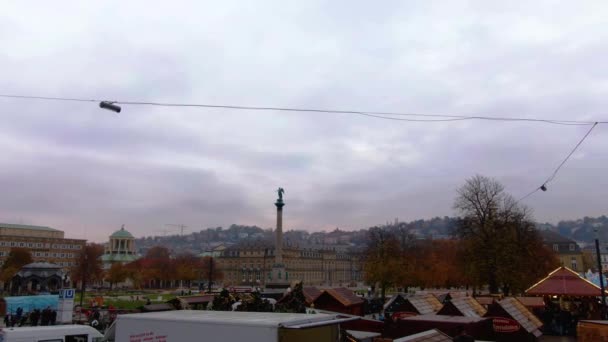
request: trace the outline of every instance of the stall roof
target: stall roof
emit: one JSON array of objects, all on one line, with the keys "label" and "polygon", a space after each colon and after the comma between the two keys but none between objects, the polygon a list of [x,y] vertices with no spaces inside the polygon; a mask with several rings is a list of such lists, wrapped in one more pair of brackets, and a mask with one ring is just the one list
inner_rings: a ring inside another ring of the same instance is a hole
[{"label": "stall roof", "polygon": [[322,291],[315,287],[303,287],[303,293],[305,297],[307,303],[313,303],[322,293]]},{"label": "stall roof", "polygon": [[401,300],[405,300],[407,297],[407,295],[401,293],[397,293],[389,298],[383,306],[383,307],[385,310],[389,309],[392,304],[397,300],[401,298]]},{"label": "stall roof", "polygon": [[475,297],[479,304],[484,305],[489,305],[493,303],[495,299],[494,297],[484,296],[477,296],[479,297]]},{"label": "stall roof", "polygon": [[357,319],[345,323],[342,325],[346,330],[363,331],[381,333],[384,328],[384,322],[374,319],[367,318],[359,316],[346,314],[342,313],[325,310],[317,309],[308,309],[312,311],[306,313],[313,314],[311,312],[337,316],[335,317],[340,318],[352,318]]},{"label": "stall roof", "polygon": [[421,315],[435,313],[441,309],[442,305],[440,301],[434,296],[430,294],[420,295],[412,296],[405,299],[410,302],[416,309]]},{"label": "stall roof", "polygon": [[393,340],[395,342],[450,342],[454,340],[447,335],[436,329],[431,329],[433,330],[429,330],[408,336]]},{"label": "stall roof", "polygon": [[353,330],[346,330],[346,333],[354,338],[358,340],[370,339],[375,338],[381,336],[381,334],[376,332],[361,331]]},{"label": "stall roof", "polygon": [[543,334],[539,330],[544,324],[520,302],[516,298],[510,297],[497,302],[496,303],[524,328],[528,332],[538,337]]},{"label": "stall roof", "polygon": [[525,291],[529,295],[560,295],[577,296],[596,297],[602,295],[599,287],[585,279],[581,277],[576,272],[566,267],[562,266],[553,271],[545,278],[541,280]]},{"label": "stall roof", "polygon": [[475,317],[457,316],[453,316],[430,314],[426,314],[424,315],[420,315],[403,318],[402,317],[401,321],[421,321],[442,322],[459,323],[464,324],[473,323],[483,321],[489,318]]},{"label": "stall roof", "polygon": [[445,292],[447,293],[439,294],[434,294],[437,299],[441,302],[443,303],[447,301],[452,299],[452,297],[449,292]]},{"label": "stall roof", "polygon": [[346,288],[331,288],[324,291],[333,297],[346,307],[356,305],[363,304],[364,300],[360,297],[354,294],[354,292]]},{"label": "stall roof", "polygon": [[529,308],[542,308],[546,306],[542,297],[514,297],[525,306]]},{"label": "stall roof", "polygon": [[[452,311],[456,311],[463,316],[474,317],[482,317],[486,314],[487,310],[474,298],[470,297],[462,297],[453,299],[447,302],[441,310],[439,310],[438,314],[442,314],[442,310],[449,315]],[[449,307],[452,306],[452,308]]]}]

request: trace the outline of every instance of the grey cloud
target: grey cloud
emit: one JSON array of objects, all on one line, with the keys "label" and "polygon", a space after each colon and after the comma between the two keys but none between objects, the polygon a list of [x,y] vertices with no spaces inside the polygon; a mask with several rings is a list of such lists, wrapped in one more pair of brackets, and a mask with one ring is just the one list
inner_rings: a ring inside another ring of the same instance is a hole
[{"label": "grey cloud", "polygon": [[[363,2],[340,3],[321,1],[288,4],[276,1],[252,4],[239,2],[207,3],[179,1],[157,7],[137,1],[127,3],[113,2],[39,6],[34,12],[19,3],[7,4],[0,16],[0,32],[5,48],[0,55],[0,92],[124,100],[333,108],[418,113],[478,114],[589,120],[603,116],[606,70],[601,56],[605,55],[605,4],[507,3],[472,2],[447,4],[387,2],[382,7]],[[467,177],[479,173],[499,179],[515,197],[539,186],[583,134],[586,128],[491,122],[404,123],[347,115],[124,106],[120,115],[98,109],[96,103],[41,102],[0,99],[0,185],[13,195],[0,201],[0,218],[59,226],[74,234],[100,240],[124,222],[138,235],[152,234],[166,223],[183,223],[193,227],[225,225],[235,222],[272,227],[274,190],[278,185],[287,188],[286,224],[311,230],[338,226],[356,229],[398,218],[405,220],[452,214],[454,191]],[[606,134],[601,125],[549,188],[528,200],[540,221],[601,214]],[[113,20],[103,20],[98,13],[113,13]]]},{"label": "grey cloud", "polygon": [[[38,224],[45,224],[34,219],[38,216],[52,217],[59,222],[66,217],[80,217],[75,226],[89,225],[96,228],[106,223],[104,230],[116,228],[121,222],[131,223],[133,232],[142,234],[151,228],[162,227],[164,220],[199,224],[205,220],[216,221],[226,216],[235,219],[244,216],[255,216],[244,197],[240,195],[238,187],[222,182],[219,175],[207,170],[169,168],[157,165],[110,162],[74,157],[59,157],[55,158],[43,158],[35,162],[17,163],[4,168],[1,173],[0,182],[5,192],[14,195],[2,197],[2,217],[26,217]],[[103,233],[94,236],[98,239],[102,238]]]}]

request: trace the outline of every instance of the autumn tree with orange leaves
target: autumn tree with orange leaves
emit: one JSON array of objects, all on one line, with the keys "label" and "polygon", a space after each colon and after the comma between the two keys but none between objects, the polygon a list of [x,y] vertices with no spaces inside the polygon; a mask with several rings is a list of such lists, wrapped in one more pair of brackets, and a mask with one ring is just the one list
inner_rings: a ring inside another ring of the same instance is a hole
[{"label": "autumn tree with orange leaves", "polygon": [[125,271],[129,279],[133,281],[135,287],[139,288],[144,287],[157,288],[176,287],[190,287],[193,281],[205,282],[209,283],[209,276],[214,284],[223,279],[223,273],[213,258],[209,257],[200,257],[188,252],[172,257],[168,249],[161,246],[155,246],[148,251],[144,257],[125,265]]},{"label": "autumn tree with orange leaves", "polygon": [[446,288],[466,286],[468,281],[465,276],[461,253],[460,244],[458,240],[445,240],[428,240],[418,241],[411,249],[408,254],[413,265],[410,280],[410,285],[425,288]]},{"label": "autumn tree with orange leaves", "polygon": [[104,252],[104,248],[101,244],[91,243],[84,246],[78,256],[77,264],[71,269],[70,277],[71,276],[72,281],[84,283],[92,283],[103,279],[103,270],[101,258]]},{"label": "autumn tree with orange leaves", "polygon": [[20,269],[25,265],[33,262],[32,256],[30,251],[24,248],[18,247],[13,247],[10,251],[6,260],[3,264],[0,270],[0,279],[5,285],[5,289],[8,289],[8,285],[10,284],[11,280]]},{"label": "autumn tree with orange leaves", "polygon": [[165,287],[170,286],[172,280],[176,280],[176,271],[173,265],[170,255],[170,251],[165,247],[159,246],[154,246],[146,254],[143,261],[146,265],[143,271],[143,278],[149,283],[150,287],[164,288]]},{"label": "autumn tree with orange leaves", "polygon": [[201,276],[202,262],[201,258],[191,253],[183,253],[185,254],[178,255],[173,261],[176,276],[176,280],[180,281],[180,287],[183,287],[184,283],[189,288],[192,281],[199,279]]},{"label": "autumn tree with orange leaves", "polygon": [[396,235],[384,229],[378,227],[374,227],[369,230],[368,246],[365,254],[364,273],[366,282],[373,285],[378,284],[381,291],[381,296],[384,302],[386,294],[386,290],[391,287],[399,285],[403,282],[403,272],[407,269],[404,263],[405,259],[402,256],[402,248]]}]

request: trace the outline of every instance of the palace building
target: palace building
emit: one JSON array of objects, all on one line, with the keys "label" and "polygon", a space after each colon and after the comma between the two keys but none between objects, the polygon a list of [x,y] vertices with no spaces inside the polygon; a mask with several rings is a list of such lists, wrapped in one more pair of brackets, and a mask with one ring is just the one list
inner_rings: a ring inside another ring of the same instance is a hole
[{"label": "palace building", "polygon": [[283,188],[278,188],[278,198],[274,204],[277,210],[274,245],[268,241],[261,240],[248,242],[229,247],[223,250],[218,262],[224,273],[224,286],[246,285],[254,287],[272,288],[276,289],[289,287],[294,281],[302,281],[305,286],[356,286],[363,281],[362,262],[361,254],[350,250],[339,250],[335,248],[326,248],[322,245],[299,247],[284,243],[282,227],[283,223],[283,208],[285,204],[283,197],[285,192]]},{"label": "palace building", "polygon": [[[363,281],[363,265],[360,253],[352,251],[338,251],[329,248],[315,247],[301,248],[297,246],[282,246],[282,259],[285,269],[285,281],[303,281],[304,286],[354,286]],[[225,286],[236,285],[265,287],[272,279],[272,269],[275,258],[275,249],[271,243],[263,241],[256,241],[243,243],[226,248],[217,260],[218,264],[223,271],[224,277],[223,281]]]}]

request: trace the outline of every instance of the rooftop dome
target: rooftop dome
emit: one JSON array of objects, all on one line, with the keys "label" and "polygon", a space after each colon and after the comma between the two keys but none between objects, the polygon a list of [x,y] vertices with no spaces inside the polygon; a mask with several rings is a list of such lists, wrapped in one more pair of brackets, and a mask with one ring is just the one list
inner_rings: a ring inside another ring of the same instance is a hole
[{"label": "rooftop dome", "polygon": [[54,278],[60,282],[64,275],[65,275],[63,271],[61,266],[54,264],[46,262],[35,262],[23,266],[15,276],[16,277],[22,279],[26,279],[32,277],[39,279]]},{"label": "rooftop dome", "polygon": [[22,266],[22,269],[61,269],[61,266],[54,264],[46,262],[35,262]]},{"label": "rooftop dome", "polygon": [[120,230],[117,231],[113,233],[110,237],[113,238],[134,238],[134,237],[131,233],[124,229],[124,225],[123,225]]}]

